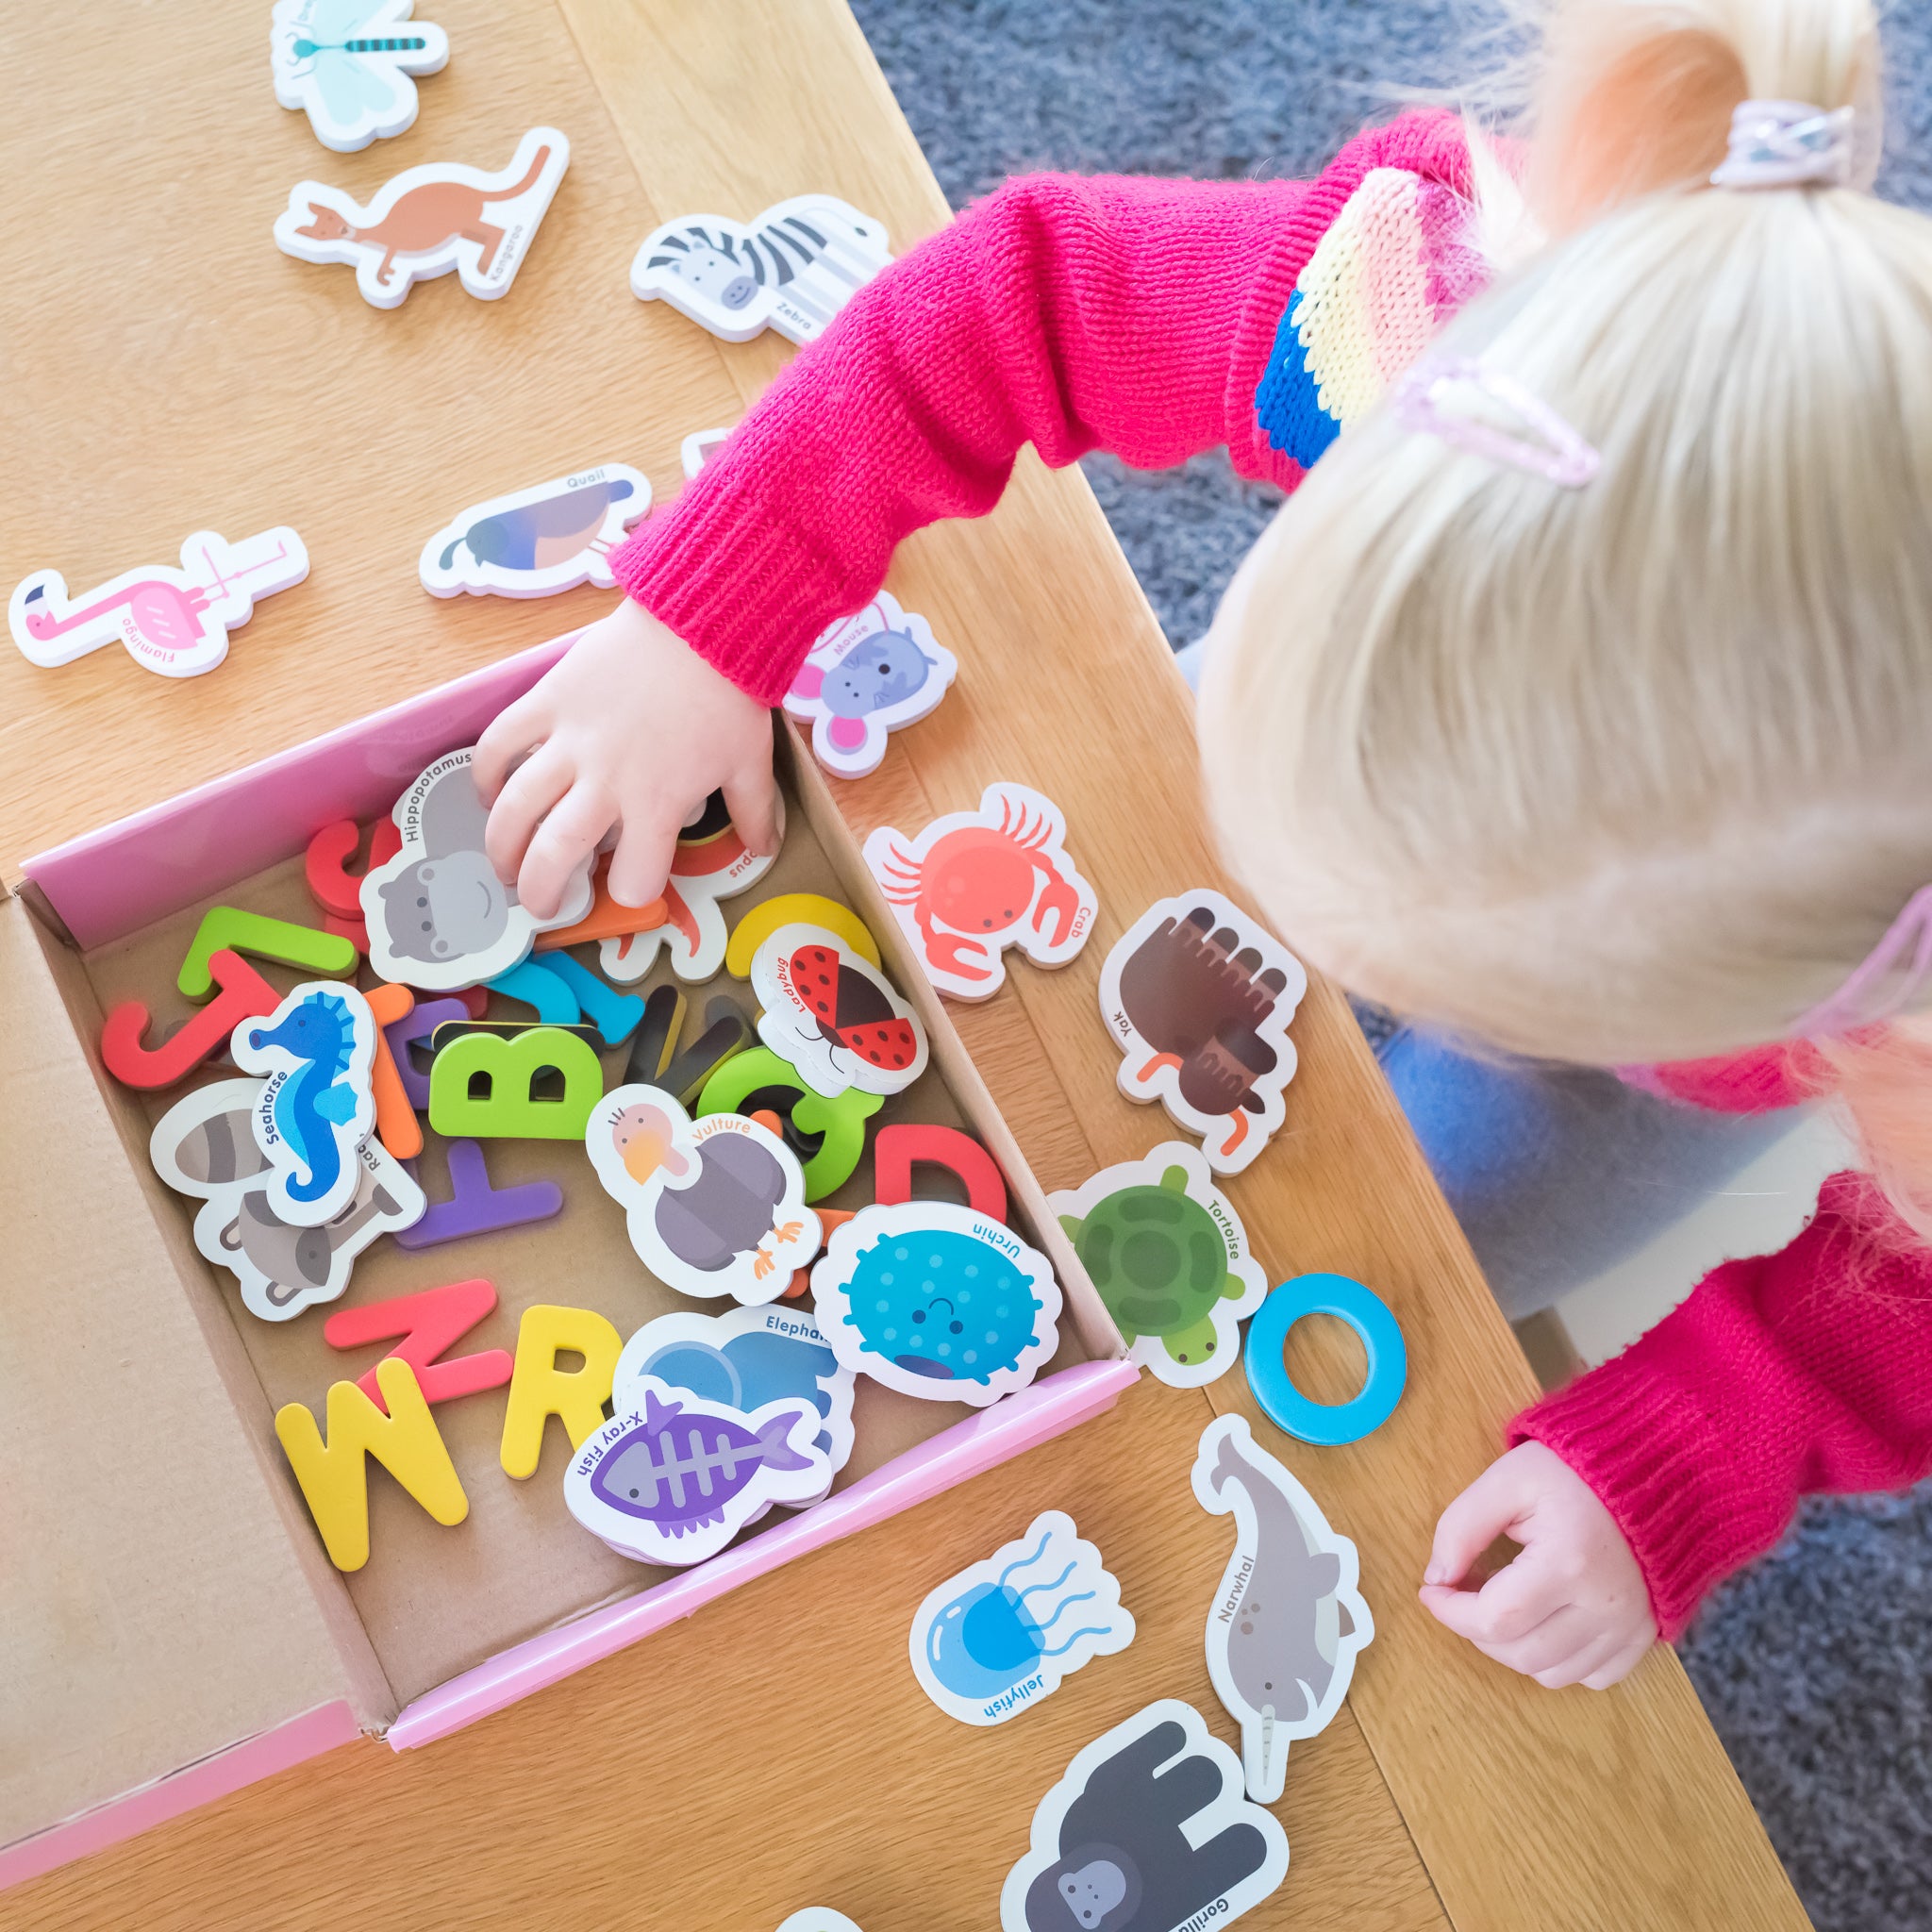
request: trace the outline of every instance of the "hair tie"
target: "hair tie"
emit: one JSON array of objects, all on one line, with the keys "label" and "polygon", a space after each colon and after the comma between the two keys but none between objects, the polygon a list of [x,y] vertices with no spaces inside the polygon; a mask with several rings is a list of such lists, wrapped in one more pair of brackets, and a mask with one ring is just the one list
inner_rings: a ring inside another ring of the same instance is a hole
[{"label": "hair tie", "polygon": [[[1830,998],[1803,1015],[1796,1024],[1795,1036],[1807,1039],[1831,1036],[1890,1018],[1907,1007],[1932,971],[1932,885],[1918,890],[1872,952]],[[1896,975],[1897,981],[1882,1000],[1873,997],[1882,983]]]},{"label": "hair tie", "polygon": [[1746,100],[1734,110],[1727,157],[1709,177],[1714,186],[1738,189],[1779,188],[1807,185],[1845,186],[1853,180],[1855,111],[1850,105],[1828,112],[1813,104],[1778,100]]},{"label": "hair tie", "polygon": [[[1397,419],[1409,430],[1432,435],[1446,443],[1572,489],[1584,487],[1596,477],[1601,464],[1600,453],[1558,412],[1519,382],[1471,358],[1449,360],[1427,359],[1405,378],[1392,400]],[[1458,390],[1488,400],[1521,427],[1510,427],[1451,406]]]}]

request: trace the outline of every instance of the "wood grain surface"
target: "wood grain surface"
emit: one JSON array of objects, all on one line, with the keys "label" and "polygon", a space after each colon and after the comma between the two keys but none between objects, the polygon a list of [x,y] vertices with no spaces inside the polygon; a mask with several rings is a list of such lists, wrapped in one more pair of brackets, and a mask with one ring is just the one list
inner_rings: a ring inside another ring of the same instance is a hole
[{"label": "wood grain surface", "polygon": [[[684,1624],[439,1745],[399,1757],[375,1741],[338,1752],[0,1898],[0,1924],[42,1927],[769,1926],[806,1903],[836,1904],[870,1931],[989,1926],[1035,1805],[1078,1746],[1158,1695],[1188,1697],[1230,1739],[1205,1675],[1200,1631],[1228,1537],[1188,1491],[1194,1440],[1213,1410],[1240,1407],[1357,1543],[1377,1630],[1342,1718],[1293,1753],[1280,1811],[1293,1849],[1289,1881],[1248,1923],[1322,1932],[1802,1927],[1803,1915],[1674,1657],[1661,1651],[1615,1692],[1543,1692],[1440,1631],[1413,1597],[1436,1513],[1494,1454],[1500,1424],[1536,1388],[1338,992],[1318,984],[1294,1027],[1302,1058],[1282,1135],[1229,1190],[1274,1276],[1332,1267],[1374,1284],[1404,1322],[1411,1382],[1392,1422],[1351,1449],[1306,1450],[1257,1419],[1239,1374],[1192,1393],[1142,1383],[1114,1412],[945,1498],[751,1586]],[[170,560],[189,529],[295,525],[315,558],[310,583],[262,604],[219,673],[176,686],[108,651],[55,673],[0,654],[0,853],[4,862],[595,615],[609,598],[585,590],[540,606],[422,594],[414,564],[422,540],[465,503],[604,458],[635,461],[668,497],[683,434],[733,421],[789,353],[774,339],[728,347],[625,287],[627,258],[652,225],[688,210],[747,216],[787,193],[828,190],[884,218],[900,248],[944,222],[945,205],[841,0],[437,0],[455,50],[410,134],[349,158],[327,155],[271,96],[258,18],[204,0],[67,17],[8,0],[0,156],[34,263],[0,286],[0,440],[17,486],[0,498],[0,574],[56,566],[75,588],[143,560]],[[925,532],[902,550],[891,585],[961,657],[961,679],[935,717],[896,737],[880,773],[836,794],[855,835],[971,804],[993,777],[1034,783],[1059,802],[1103,908],[1093,945],[1060,974],[1018,966],[995,1000],[951,1013],[1039,1180],[1060,1188],[1170,1137],[1164,1114],[1122,1101],[1094,990],[1104,951],[1155,897],[1219,879],[1199,810],[1191,709],[1150,612],[1078,475],[1050,475],[1028,455],[991,518]],[[1068,1510],[1115,1568],[1141,1635],[1017,1723],[982,1733],[950,1723],[923,1699],[906,1659],[908,1620],[924,1591],[1054,1506]],[[570,134],[573,166],[509,296],[483,305],[446,277],[382,314],[359,301],[350,271],[292,262],[268,238],[290,184],[309,175],[364,194],[403,166],[441,158],[495,167],[539,121]],[[1293,1338],[1294,1366],[1315,1394],[1343,1393],[1359,1352],[1309,1322]]]}]

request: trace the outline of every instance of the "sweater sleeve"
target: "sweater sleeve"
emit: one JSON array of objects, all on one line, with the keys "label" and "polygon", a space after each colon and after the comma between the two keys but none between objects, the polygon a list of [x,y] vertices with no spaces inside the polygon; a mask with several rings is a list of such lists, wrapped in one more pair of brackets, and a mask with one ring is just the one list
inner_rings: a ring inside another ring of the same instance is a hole
[{"label": "sweater sleeve", "polygon": [[1814,1221],[1780,1254],[1722,1265],[1676,1310],[1620,1356],[1526,1410],[1511,1424],[1510,1441],[1541,1440],[1589,1482],[1618,1522],[1643,1569],[1660,1631],[1674,1640],[1714,1584],[1778,1541],[1803,1496],[1903,1488],[1932,1471],[1932,1255],[1897,1221],[1869,1177],[1842,1173],[1825,1183]]},{"label": "sweater sleeve", "polygon": [[1224,441],[1252,442],[1252,396],[1308,241],[1293,218],[1309,187],[1291,182],[1212,183],[1041,175],[1013,181],[899,259],[853,297],[822,339],[797,357],[680,497],[612,553],[612,569],[624,589],[741,688],[769,704],[780,701],[815,637],[876,593],[898,541],[939,518],[983,515],[997,502],[1024,443],[1057,467],[1103,446],[1137,467],[1165,467]]}]

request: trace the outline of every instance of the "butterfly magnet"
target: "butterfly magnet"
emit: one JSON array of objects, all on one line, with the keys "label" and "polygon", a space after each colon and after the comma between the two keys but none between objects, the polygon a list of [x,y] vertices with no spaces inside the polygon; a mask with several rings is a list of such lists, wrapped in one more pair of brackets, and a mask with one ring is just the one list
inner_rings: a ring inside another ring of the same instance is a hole
[{"label": "butterfly magnet", "polygon": [[276,100],[286,108],[308,112],[312,131],[323,145],[340,154],[358,151],[375,141],[399,136],[415,122],[419,107],[415,78],[441,71],[449,58],[449,37],[441,26],[410,19],[414,0],[276,0],[272,12],[271,60]]},{"label": "butterfly magnet", "polygon": [[808,924],[791,924],[777,928],[760,946],[752,960],[751,982],[762,1008],[758,1032],[764,1043],[792,1065],[816,1092],[834,1099],[851,1088],[883,1096],[902,1092],[925,1070],[930,1053],[921,1020],[876,970],[831,932]]}]

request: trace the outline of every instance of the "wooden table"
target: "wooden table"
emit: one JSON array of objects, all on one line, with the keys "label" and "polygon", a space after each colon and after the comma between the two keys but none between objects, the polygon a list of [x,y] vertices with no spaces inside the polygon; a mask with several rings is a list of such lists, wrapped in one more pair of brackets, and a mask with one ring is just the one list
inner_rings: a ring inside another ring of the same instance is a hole
[{"label": "wooden table", "polygon": [[[424,0],[456,48],[408,137],[338,158],[271,100],[259,10],[196,0],[75,15],[10,0],[0,134],[17,260],[0,291],[5,578],[51,563],[75,586],[175,551],[187,530],[294,524],[316,559],[309,584],[263,605],[217,675],[173,686],[113,651],[53,674],[0,651],[0,851],[6,861],[583,620],[608,599],[429,601],[414,583],[416,544],[461,504],[597,459],[633,459],[669,494],[684,433],[734,420],[789,353],[774,338],[732,348],[625,289],[627,257],[651,225],[687,210],[747,215],[787,193],[829,190],[883,217],[901,248],[947,219],[942,197],[841,0]],[[1106,1418],[940,1501],[746,1589],[691,1622],[425,1752],[349,1747],[6,1896],[0,1923],[38,1926],[671,1926],[760,1931],[807,1902],[837,1904],[868,1929],[987,1927],[1037,1801],[1080,1745],[1158,1695],[1186,1697],[1231,1738],[1204,1673],[1201,1624],[1228,1541],[1187,1489],[1195,1437],[1215,1409],[1253,1411],[1237,1374],[1196,1393],[1144,1383]],[[1616,1692],[1544,1692],[1439,1631],[1413,1597],[1437,1511],[1493,1454],[1499,1424],[1535,1386],[1337,992],[1318,986],[1295,1026],[1303,1058],[1285,1133],[1232,1192],[1272,1273],[1335,1267],[1376,1285],[1406,1324],[1412,1378],[1396,1418],[1356,1448],[1313,1452],[1257,1426],[1357,1541],[1378,1630],[1342,1717],[1293,1754],[1282,1804],[1293,1866],[1255,1925],[1374,1932],[1803,1926],[1804,1917],[1674,1657],[1661,1651]],[[1093,991],[1106,947],[1153,898],[1216,876],[1197,808],[1190,706],[1154,621],[1080,476],[1049,475],[1028,455],[997,513],[908,543],[891,584],[961,655],[963,677],[937,716],[899,738],[879,774],[839,794],[855,832],[967,805],[996,775],[1037,783],[1060,803],[1104,909],[1094,945],[1064,974],[1021,969],[994,1001],[954,1015],[1042,1183],[1066,1187],[1167,1137],[1163,1115],[1121,1102]],[[982,1733],[939,1716],[906,1663],[908,1613],[928,1588],[1050,1507],[1066,1507],[1115,1567],[1141,1635],[1016,1724]],[[309,175],[364,193],[404,165],[446,157],[495,168],[540,121],[570,133],[572,169],[511,295],[487,306],[439,281],[386,315],[362,305],[347,270],[294,264],[268,238],[290,183]],[[1345,1389],[1353,1343],[1301,1326],[1295,1366],[1318,1394]]]}]

